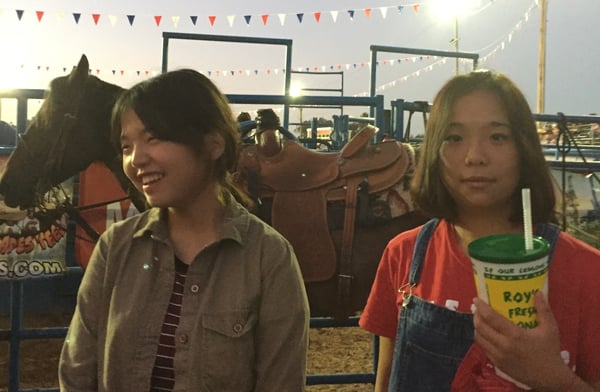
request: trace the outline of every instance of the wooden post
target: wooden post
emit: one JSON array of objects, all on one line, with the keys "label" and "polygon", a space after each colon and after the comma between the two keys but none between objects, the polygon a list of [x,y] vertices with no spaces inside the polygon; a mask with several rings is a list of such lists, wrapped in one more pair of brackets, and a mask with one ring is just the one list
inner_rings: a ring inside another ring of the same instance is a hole
[{"label": "wooden post", "polygon": [[537,113],[543,113],[545,109],[545,71],[546,49],[546,39],[547,5],[547,0],[540,0],[540,32],[539,37],[538,60],[538,72],[537,95]]},{"label": "wooden post", "polygon": [[[453,41],[455,49],[455,50],[458,54],[459,51],[459,44],[458,19],[458,15],[455,15],[454,20],[454,37]],[[458,75],[459,73],[459,59],[457,56],[455,59],[455,74]]]}]

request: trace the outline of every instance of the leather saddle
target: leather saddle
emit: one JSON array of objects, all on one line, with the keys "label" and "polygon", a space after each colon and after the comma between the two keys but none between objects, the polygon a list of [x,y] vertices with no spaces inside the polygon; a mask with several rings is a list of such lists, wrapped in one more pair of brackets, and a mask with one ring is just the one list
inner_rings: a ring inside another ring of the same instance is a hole
[{"label": "leather saddle", "polygon": [[[338,152],[320,152],[306,148],[295,141],[279,139],[272,134],[262,134],[257,144],[244,145],[241,151],[235,178],[243,184],[259,205],[270,199],[270,224],[290,241],[298,258],[305,282],[318,282],[330,279],[337,273],[340,280],[349,287],[352,278],[351,273],[352,251],[359,193],[372,195],[390,188],[399,183],[414,164],[408,145],[394,141],[371,143],[377,129],[368,125],[357,134]],[[330,234],[328,219],[328,204],[340,201],[343,205],[343,232],[341,249],[337,250]]]}]

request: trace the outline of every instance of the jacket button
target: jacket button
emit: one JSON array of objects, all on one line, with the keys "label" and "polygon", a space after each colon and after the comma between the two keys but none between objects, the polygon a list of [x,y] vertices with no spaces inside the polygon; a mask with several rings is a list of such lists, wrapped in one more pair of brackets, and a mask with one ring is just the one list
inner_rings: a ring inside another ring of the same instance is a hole
[{"label": "jacket button", "polygon": [[196,292],[197,294],[199,290],[199,286],[195,284],[190,287],[190,291],[195,294]]},{"label": "jacket button", "polygon": [[233,330],[235,333],[239,333],[242,332],[243,328],[243,325],[240,323],[236,323],[233,328]]},{"label": "jacket button", "polygon": [[181,334],[178,339],[180,343],[185,344],[188,342],[188,335],[186,334]]}]

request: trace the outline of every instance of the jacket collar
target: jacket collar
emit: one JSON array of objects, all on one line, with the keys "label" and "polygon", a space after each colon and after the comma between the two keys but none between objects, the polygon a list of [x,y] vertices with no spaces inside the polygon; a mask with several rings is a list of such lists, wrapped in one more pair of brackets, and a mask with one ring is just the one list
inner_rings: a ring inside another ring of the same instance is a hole
[{"label": "jacket collar", "polygon": [[[225,208],[225,210],[220,241],[230,239],[243,245],[246,240],[249,227],[249,213],[242,205],[232,198]],[[145,236],[149,236],[154,239],[163,242],[167,242],[169,237],[167,219],[167,210],[159,208],[153,208],[141,214],[137,226],[137,230],[133,233],[133,238],[139,238]]]}]

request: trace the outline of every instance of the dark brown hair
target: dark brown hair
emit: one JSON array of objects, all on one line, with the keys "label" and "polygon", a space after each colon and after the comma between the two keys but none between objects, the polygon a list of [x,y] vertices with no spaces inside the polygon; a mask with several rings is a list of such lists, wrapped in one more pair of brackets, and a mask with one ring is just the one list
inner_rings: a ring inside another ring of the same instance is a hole
[{"label": "dark brown hair", "polygon": [[446,82],[434,98],[423,144],[420,149],[418,165],[411,186],[411,192],[418,207],[428,215],[446,219],[452,222],[457,219],[457,210],[455,202],[442,182],[440,153],[445,134],[455,103],[460,97],[479,90],[489,91],[498,97],[506,110],[518,153],[520,178],[512,198],[513,207],[510,219],[515,222],[522,222],[522,211],[521,188],[531,188],[532,222],[557,222],[554,211],[555,203],[554,187],[548,165],[544,157],[540,144],[535,121],[527,101],[520,89],[506,76],[496,72],[484,70],[456,76]]},{"label": "dark brown hair", "polygon": [[[191,69],[183,69],[168,72],[138,83],[121,94],[114,106],[111,120],[112,128],[111,140],[120,151],[121,118],[128,109],[133,110],[148,130],[157,138],[187,145],[195,152],[201,154],[205,148],[205,136],[216,132],[224,139],[224,154],[216,162],[213,172],[222,188],[229,190],[238,200],[247,206],[251,205],[250,198],[232,181],[230,172],[235,168],[241,142],[238,127],[227,99],[207,77]],[[226,201],[226,193],[220,195]]]}]

